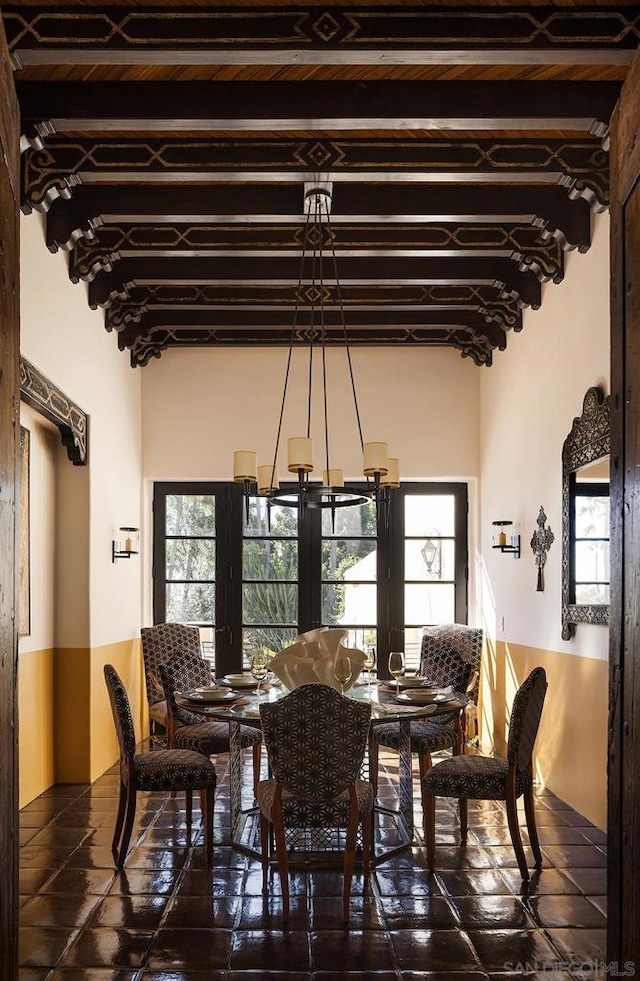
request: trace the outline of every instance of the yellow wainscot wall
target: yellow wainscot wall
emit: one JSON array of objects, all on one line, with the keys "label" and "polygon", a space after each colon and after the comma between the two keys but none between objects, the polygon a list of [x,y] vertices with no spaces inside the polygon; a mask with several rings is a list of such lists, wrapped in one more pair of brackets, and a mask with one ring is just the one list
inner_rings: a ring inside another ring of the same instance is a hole
[{"label": "yellow wainscot wall", "polygon": [[140,640],[136,638],[94,649],[72,648],[28,652],[20,655],[18,696],[19,712],[19,807],[24,806],[55,783],[90,783],[118,760],[118,746],[103,674],[104,663],[112,663],[121,676],[129,694],[137,740],[148,733],[148,723]]},{"label": "yellow wainscot wall", "polygon": [[505,755],[510,711],[516,690],[535,666],[542,666],[547,673],[548,689],[534,755],[534,776],[538,784],[551,790],[600,828],[606,829],[607,776],[608,663],[600,659],[524,646],[508,642],[490,640],[485,646],[482,676],[480,712],[483,750]]},{"label": "yellow wainscot wall", "polygon": [[22,807],[54,783],[55,768],[53,735],[54,731],[54,651],[50,649],[21,653],[19,657],[18,712],[19,752],[19,806]]},{"label": "yellow wainscot wall", "polygon": [[119,750],[103,670],[105,663],[112,664],[120,676],[129,695],[137,742],[147,735],[147,730],[144,726],[144,712],[146,701],[140,638],[94,648],[91,660],[91,711],[90,728],[91,742],[90,781],[95,780],[119,759]]}]

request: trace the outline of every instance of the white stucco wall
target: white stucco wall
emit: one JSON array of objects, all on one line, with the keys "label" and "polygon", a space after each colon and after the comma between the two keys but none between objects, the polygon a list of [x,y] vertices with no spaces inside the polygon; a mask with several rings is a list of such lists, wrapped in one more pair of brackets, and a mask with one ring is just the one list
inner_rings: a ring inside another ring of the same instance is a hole
[{"label": "white stucco wall", "polygon": [[[271,463],[284,380],[287,349],[239,349],[221,348],[167,351],[143,370],[143,471],[149,479],[232,479],[234,449],[256,449],[260,462]],[[353,349],[352,358],[364,438],[388,440],[391,454],[400,458],[401,476],[406,479],[419,479],[476,476],[478,468],[478,408],[479,374],[475,366],[452,350],[416,348],[406,349]],[[343,467],[347,478],[361,477],[362,466],[350,387],[343,352],[331,349],[327,353],[328,371],[331,465]],[[291,373],[279,464],[281,479],[286,477],[286,436],[305,434],[307,380],[305,354],[297,353]],[[315,461],[318,479],[323,465],[323,438],[314,426]],[[314,405],[314,419],[321,419],[321,407]]]},{"label": "white stucco wall", "polygon": [[[85,285],[73,285],[68,278],[66,253],[49,254],[44,241],[43,217],[34,215],[21,219],[21,353],[89,415],[89,462],[87,470],[63,461],[58,470],[59,497],[55,528],[58,538],[56,578],[60,586],[56,626],[56,645],[70,647],[94,647],[138,636],[140,623],[140,563],[136,558],[112,564],[111,543],[114,528],[124,525],[141,526],[141,374],[131,369],[127,355],[118,350],[115,336],[104,331],[103,312],[88,309]],[[76,589],[64,590],[64,584],[88,580],[88,614]]]},{"label": "white stucco wall", "polygon": [[[600,385],[609,394],[609,218],[605,213],[594,217],[591,249],[585,254],[569,253],[566,260],[566,274],[562,285],[545,284],[541,310],[525,312],[523,333],[509,339],[508,351],[496,357],[491,371],[481,372],[481,471],[482,557],[478,556],[483,593],[485,624],[493,636],[529,646],[601,658],[608,656],[608,629],[580,624],[572,641],[561,640],[561,450],[574,418],[581,414],[584,394],[589,386]],[[540,506],[543,506],[555,538],[546,563],[544,592],[536,592],[536,569],[530,544]],[[522,542],[522,558],[518,561],[491,550],[492,520],[511,518]]]}]

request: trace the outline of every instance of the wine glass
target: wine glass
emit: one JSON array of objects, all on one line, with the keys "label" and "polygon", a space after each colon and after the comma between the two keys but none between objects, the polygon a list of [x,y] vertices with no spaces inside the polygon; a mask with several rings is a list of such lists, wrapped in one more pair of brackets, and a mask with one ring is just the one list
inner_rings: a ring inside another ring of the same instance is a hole
[{"label": "wine glass", "polygon": [[394,651],[389,653],[389,660],[388,665],[390,674],[396,679],[396,698],[399,694],[399,678],[405,674],[405,668],[404,653],[401,651]]},{"label": "wine glass", "polygon": [[269,669],[269,663],[270,659],[266,651],[259,649],[253,653],[250,666],[251,674],[257,683],[256,696],[260,699],[260,684],[267,674]]},{"label": "wine glass", "polygon": [[336,657],[334,665],[334,678],[340,683],[341,689],[341,694],[344,695],[344,685],[348,683],[352,676],[352,664],[350,658],[344,655]]},{"label": "wine glass", "polygon": [[367,646],[365,653],[365,658],[362,665],[367,669],[368,675],[368,694],[371,699],[371,672],[376,664],[376,650],[375,645],[371,644]]}]

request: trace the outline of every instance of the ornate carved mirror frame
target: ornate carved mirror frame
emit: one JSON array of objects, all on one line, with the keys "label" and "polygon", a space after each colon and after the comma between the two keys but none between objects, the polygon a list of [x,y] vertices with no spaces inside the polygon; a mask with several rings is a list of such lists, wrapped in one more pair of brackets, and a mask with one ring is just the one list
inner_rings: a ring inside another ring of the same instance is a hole
[{"label": "ornate carved mirror frame", "polygon": [[582,415],[574,418],[571,430],[563,445],[562,456],[562,638],[567,641],[575,634],[575,624],[582,623],[609,625],[609,604],[598,605],[578,604],[572,602],[571,574],[572,568],[572,490],[578,470],[610,455],[611,446],[610,431],[610,396],[605,396],[599,387],[590,387],[584,397]]}]

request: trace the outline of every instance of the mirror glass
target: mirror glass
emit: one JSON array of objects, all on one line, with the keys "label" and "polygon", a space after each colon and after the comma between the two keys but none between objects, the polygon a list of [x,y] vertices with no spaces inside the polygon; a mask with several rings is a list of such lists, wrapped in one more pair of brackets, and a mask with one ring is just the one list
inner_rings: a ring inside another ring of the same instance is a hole
[{"label": "mirror glass", "polygon": [[571,581],[573,602],[578,605],[609,604],[609,458],[607,457],[577,470],[572,485],[572,527],[573,559],[571,567]]},{"label": "mirror glass", "polygon": [[592,387],[585,393],[582,415],[574,418],[572,428],[563,445],[562,463],[562,636],[566,641],[574,635],[576,623],[584,623],[607,625],[609,621],[609,527],[610,523],[609,494],[610,416],[610,397],[605,397],[600,388]]}]

